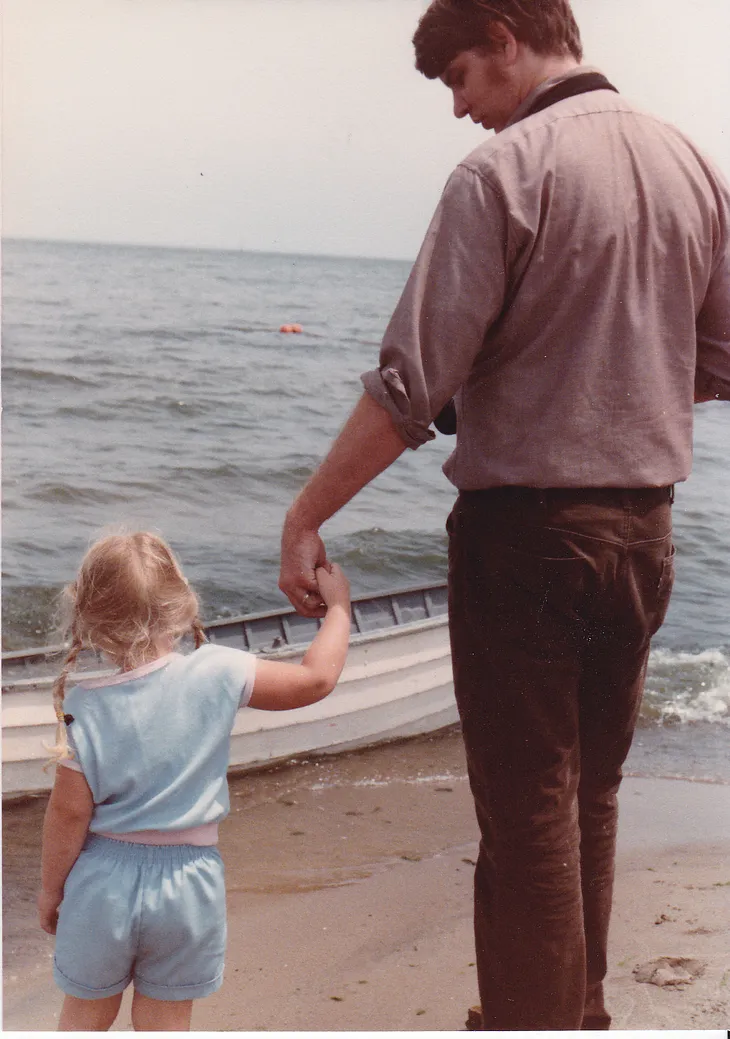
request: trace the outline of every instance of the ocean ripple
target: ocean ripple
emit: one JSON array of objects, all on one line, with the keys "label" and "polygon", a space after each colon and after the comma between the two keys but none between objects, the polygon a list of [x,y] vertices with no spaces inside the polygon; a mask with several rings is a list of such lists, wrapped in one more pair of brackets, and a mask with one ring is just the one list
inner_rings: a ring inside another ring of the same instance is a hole
[{"label": "ocean ripple", "polygon": [[119,490],[112,490],[95,487],[83,487],[66,484],[43,484],[26,492],[28,498],[37,502],[59,505],[70,505],[110,504],[126,502],[127,498],[126,494]]},{"label": "ocean ripple", "polygon": [[38,383],[51,386],[94,387],[99,385],[97,380],[82,377],[73,373],[60,373],[45,369],[29,367],[23,367],[5,364],[3,368],[3,379],[9,389],[12,384],[12,380],[22,381],[33,384]]}]

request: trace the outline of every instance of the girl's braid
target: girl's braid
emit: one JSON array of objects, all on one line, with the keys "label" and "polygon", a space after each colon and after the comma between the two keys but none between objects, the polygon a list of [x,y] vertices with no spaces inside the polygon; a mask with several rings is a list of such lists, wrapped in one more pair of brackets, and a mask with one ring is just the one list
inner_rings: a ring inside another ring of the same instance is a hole
[{"label": "girl's braid", "polygon": [[195,649],[199,648],[208,641],[206,634],[200,620],[196,617],[191,626],[195,644]]},{"label": "girl's braid", "polygon": [[53,704],[58,724],[57,729],[57,741],[55,749],[59,758],[64,758],[69,756],[63,707],[64,701],[66,681],[73,668],[77,658],[83,647],[81,641],[75,636],[64,662],[62,669],[53,686]]}]

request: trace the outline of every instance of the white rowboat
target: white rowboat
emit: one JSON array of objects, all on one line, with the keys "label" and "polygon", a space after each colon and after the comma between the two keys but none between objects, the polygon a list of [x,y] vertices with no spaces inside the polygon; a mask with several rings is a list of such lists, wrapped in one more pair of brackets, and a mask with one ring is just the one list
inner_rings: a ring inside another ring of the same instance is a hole
[{"label": "white rowboat", "polygon": [[[231,738],[230,770],[243,771],[280,763],[302,755],[332,753],[435,730],[457,721],[447,623],[447,597],[445,585],[408,589],[352,601],[352,632],[346,668],[334,693],[318,703],[292,711],[270,712],[246,708],[238,712]],[[44,770],[55,735],[55,720],[50,691],[62,658],[63,646],[3,653],[2,714],[2,797],[12,797],[50,789],[54,769]],[[279,659],[300,660],[319,623],[283,609],[214,622],[205,627],[209,640]],[[104,673],[103,661],[90,654],[81,662],[84,675]]]}]

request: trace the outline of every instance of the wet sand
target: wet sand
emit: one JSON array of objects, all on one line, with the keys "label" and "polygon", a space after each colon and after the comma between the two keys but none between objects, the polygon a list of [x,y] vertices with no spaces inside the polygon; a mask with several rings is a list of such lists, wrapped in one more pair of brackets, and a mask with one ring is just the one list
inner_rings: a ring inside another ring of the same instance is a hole
[{"label": "wet sand", "polygon": [[[471,917],[471,886],[477,841],[459,732],[449,730],[436,735],[341,756],[297,763],[273,772],[235,777],[231,783],[232,813],[221,828],[221,850],[227,865],[230,934],[225,985],[218,993],[195,1004],[192,1028],[203,1031],[433,1031],[462,1029],[467,1008],[477,1001]],[[616,1030],[725,1029],[730,1019],[730,785],[662,779],[627,778],[622,786],[620,843],[606,991]],[[44,797],[4,806],[3,883],[4,1030],[54,1030],[62,998],[51,978],[52,939],[36,928],[35,903]],[[130,1029],[128,993],[114,1030]]]}]

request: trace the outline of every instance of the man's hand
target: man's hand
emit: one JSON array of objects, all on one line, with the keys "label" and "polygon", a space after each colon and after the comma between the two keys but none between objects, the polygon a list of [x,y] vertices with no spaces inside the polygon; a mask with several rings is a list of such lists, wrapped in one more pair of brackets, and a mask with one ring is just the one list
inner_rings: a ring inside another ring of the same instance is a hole
[{"label": "man's hand", "polygon": [[279,581],[279,587],[286,595],[299,614],[309,617],[323,617],[327,611],[320,594],[315,572],[318,567],[329,568],[326,555],[326,550],[317,530],[309,530],[299,526],[290,514],[285,522],[282,534],[281,566]]},{"label": "man's hand", "polygon": [[53,935],[56,933],[59,907],[62,900],[62,895],[58,896],[50,894],[42,890],[39,894],[37,902],[40,926],[47,933]]},{"label": "man's hand", "polygon": [[304,487],[288,512],[282,535],[282,555],[279,585],[299,614],[309,617],[323,617],[326,611],[315,577],[316,567],[330,568],[319,532],[322,525],[355,496],[358,492],[402,454],[406,446],[387,410],[375,401],[366,391],[361,398],[323,461]]}]

